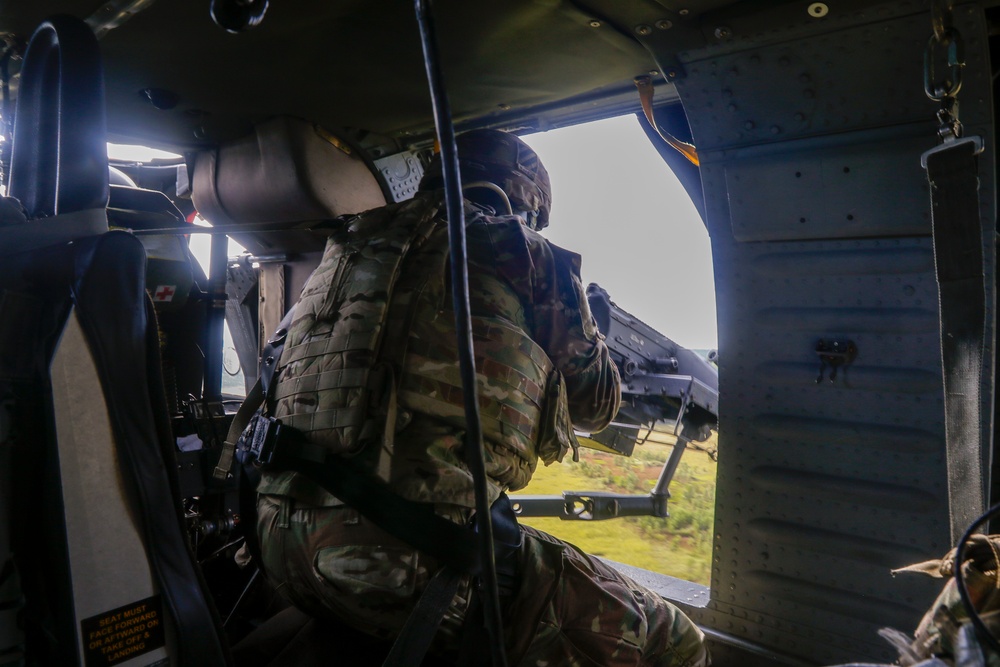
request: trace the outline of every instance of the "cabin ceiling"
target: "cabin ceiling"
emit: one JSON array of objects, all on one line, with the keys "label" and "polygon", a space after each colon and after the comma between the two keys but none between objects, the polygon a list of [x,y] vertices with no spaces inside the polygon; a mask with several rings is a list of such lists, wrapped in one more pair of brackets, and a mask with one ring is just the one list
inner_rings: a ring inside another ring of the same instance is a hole
[{"label": "cabin ceiling", "polygon": [[[143,8],[99,39],[104,58],[110,133],[113,139],[185,150],[212,145],[242,135],[256,122],[275,115],[294,115],[361,137],[371,134],[407,142],[410,137],[427,137],[433,125],[413,6],[409,0],[272,0],[261,25],[238,34],[225,33],[210,17],[208,0],[111,0],[34,0],[0,3],[0,30],[9,44],[25,43],[36,26],[48,16],[65,13],[81,18],[111,16],[128,6]],[[730,3],[707,0],[676,2],[645,0],[508,0],[501,2],[437,1],[433,3],[454,115],[459,124],[508,125],[514,117],[529,125],[545,124],[545,110],[571,103],[585,111],[617,96],[637,108],[632,78],[660,69],[637,35],[648,25],[647,39],[676,41],[678,50],[703,42],[713,28],[702,28],[704,14]],[[673,87],[661,78],[660,99],[671,96]],[[155,90],[153,105],[145,91]]]}]

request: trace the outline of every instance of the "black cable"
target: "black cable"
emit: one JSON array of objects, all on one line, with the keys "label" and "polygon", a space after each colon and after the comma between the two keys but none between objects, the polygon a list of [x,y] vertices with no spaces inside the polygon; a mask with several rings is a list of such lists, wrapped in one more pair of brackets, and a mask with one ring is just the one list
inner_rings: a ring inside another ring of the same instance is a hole
[{"label": "black cable", "polygon": [[246,540],[243,536],[236,539],[229,542],[223,546],[217,549],[203,559],[199,560],[199,565],[203,566],[210,561],[230,548]]},{"label": "black cable", "polygon": [[480,580],[486,630],[490,638],[494,667],[506,667],[493,540],[478,401],[468,284],[464,208],[455,132],[443,76],[429,0],[415,0],[415,11],[419,30],[441,156],[449,235],[453,304],[456,320],[456,331],[466,419],[465,450],[466,462],[473,476],[476,504],[475,518],[483,569]]},{"label": "black cable", "polygon": [[246,595],[261,573],[261,571],[258,567],[253,573],[248,582],[227,616],[223,623],[224,627],[228,625],[233,616],[242,603]]},{"label": "black cable", "polygon": [[[1000,642],[985,625],[971,600],[962,572],[962,568],[966,546],[978,527],[984,523],[1000,515],[1000,503],[992,507],[969,526],[956,547],[954,574],[959,595],[968,616],[973,625],[980,640],[985,641],[1000,656]],[[1000,561],[995,565],[1000,571]]]}]

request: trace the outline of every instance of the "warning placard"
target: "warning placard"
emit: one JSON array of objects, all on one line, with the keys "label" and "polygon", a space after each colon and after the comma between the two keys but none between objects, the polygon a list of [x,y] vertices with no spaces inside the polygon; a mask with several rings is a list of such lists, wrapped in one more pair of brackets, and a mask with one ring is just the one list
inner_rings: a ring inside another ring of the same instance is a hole
[{"label": "warning placard", "polygon": [[82,620],[81,627],[86,667],[109,667],[166,645],[163,625],[162,602],[160,596],[154,596],[149,598]]}]

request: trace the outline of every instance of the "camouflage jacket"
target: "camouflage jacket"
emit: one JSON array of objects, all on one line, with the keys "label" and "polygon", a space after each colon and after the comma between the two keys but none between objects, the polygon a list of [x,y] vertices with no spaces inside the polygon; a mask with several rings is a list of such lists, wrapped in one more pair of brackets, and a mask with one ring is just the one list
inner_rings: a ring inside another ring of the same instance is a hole
[{"label": "camouflage jacket", "polygon": [[[518,490],[528,484],[539,457],[547,464],[561,459],[569,447],[577,447],[570,423],[591,431],[601,430],[615,416],[620,402],[620,379],[589,309],[581,281],[579,256],[554,246],[513,216],[492,217],[467,203],[466,211],[470,296],[487,466],[493,496],[504,490]],[[404,255],[397,284],[388,308],[379,361],[390,366],[398,394],[399,409],[391,442],[369,443],[354,457],[381,477],[399,494],[413,501],[475,507],[471,478],[463,458],[464,418],[462,414],[447,258],[447,232],[440,192],[418,194],[413,200],[365,212],[359,223],[387,229],[431,217],[435,220],[427,239]],[[304,503],[319,506],[339,504],[337,500],[300,475],[286,472],[265,474],[258,492],[293,496]],[[296,411],[287,398],[271,407],[278,418]],[[308,370],[284,367],[284,354],[277,377],[308,374]],[[331,329],[318,319],[308,323],[313,337]],[[299,396],[294,400],[305,403],[322,401],[322,396]],[[324,433],[311,433],[309,437],[322,441]],[[323,304],[311,308],[322,315]],[[288,340],[293,344],[294,323]],[[302,293],[309,292],[311,277]]]},{"label": "camouflage jacket", "polygon": [[[1000,657],[977,633],[962,602],[955,577],[957,549],[953,549],[942,558],[920,563],[892,571],[893,575],[902,572],[920,573],[947,581],[936,599],[926,612],[912,638],[895,629],[884,628],[878,633],[899,651],[899,664],[904,667],[936,665],[962,667],[970,665],[986,665],[990,667],[1000,667]],[[970,599],[987,630],[995,636],[1000,636],[1000,535],[973,534],[967,544],[962,571]]]}]

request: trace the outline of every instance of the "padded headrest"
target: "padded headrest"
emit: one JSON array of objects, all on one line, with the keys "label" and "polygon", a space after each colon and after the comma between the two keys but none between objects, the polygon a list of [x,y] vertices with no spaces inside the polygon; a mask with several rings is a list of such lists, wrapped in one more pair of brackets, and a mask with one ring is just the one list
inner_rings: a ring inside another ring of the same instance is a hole
[{"label": "padded headrest", "polygon": [[280,223],[319,220],[363,211],[384,205],[385,198],[377,180],[363,159],[349,146],[318,126],[299,119],[280,117],[260,124],[251,135],[198,155],[195,162],[192,195],[197,211],[214,225],[244,223]]},{"label": "padded headrest", "polygon": [[133,186],[111,185],[108,207],[108,219],[111,226],[132,229],[147,229],[170,228],[187,225],[184,216],[172,201],[162,192],[140,188]]}]

